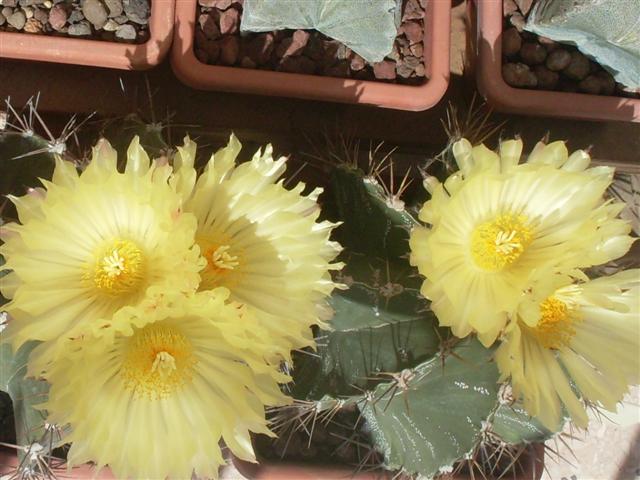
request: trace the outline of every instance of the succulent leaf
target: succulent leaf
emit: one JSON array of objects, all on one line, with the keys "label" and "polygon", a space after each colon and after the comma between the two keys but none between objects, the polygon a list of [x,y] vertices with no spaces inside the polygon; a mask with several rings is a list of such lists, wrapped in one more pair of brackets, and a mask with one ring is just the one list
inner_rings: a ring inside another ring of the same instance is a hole
[{"label": "succulent leaf", "polygon": [[498,371],[491,360],[492,351],[483,347],[476,339],[461,342],[446,359],[443,366],[439,358],[433,358],[410,371],[402,372],[399,381],[378,385],[373,393],[373,400],[366,402],[362,411],[370,429],[374,445],[384,455],[386,469],[401,469],[411,474],[418,474],[430,478],[441,472],[448,471],[455,462],[471,452],[480,439],[482,426],[496,405]]},{"label": "succulent leaf", "polygon": [[563,428],[561,424],[556,431],[550,431],[534,418],[528,415],[521,404],[516,403],[512,405],[500,405],[493,416],[491,423],[492,425],[491,430],[495,434],[503,441],[510,444],[515,444],[542,442],[550,438],[556,433]]}]

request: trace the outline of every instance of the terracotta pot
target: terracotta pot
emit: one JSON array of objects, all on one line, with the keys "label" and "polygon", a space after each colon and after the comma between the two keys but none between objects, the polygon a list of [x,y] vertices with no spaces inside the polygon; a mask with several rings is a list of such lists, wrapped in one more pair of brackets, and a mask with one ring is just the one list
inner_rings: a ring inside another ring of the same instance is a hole
[{"label": "terracotta pot", "polygon": [[502,78],[502,46],[501,37],[503,25],[503,0],[475,0],[475,8],[470,9],[472,15],[477,15],[476,49],[476,76],[479,90],[491,106],[500,111],[532,115],[597,120],[611,120],[640,122],[640,99],[633,99],[609,96],[602,96],[579,93],[571,93],[522,89],[509,86]]},{"label": "terracotta pot", "polygon": [[172,39],[175,5],[175,0],[152,0],[149,23],[150,39],[143,44],[130,44],[37,34],[0,32],[0,58],[6,58],[103,67],[130,70],[144,70],[159,64],[168,52]]},{"label": "terracotta pot", "polygon": [[432,107],[441,99],[447,89],[449,77],[450,14],[450,0],[430,0],[426,7],[424,48],[428,82],[419,86],[406,86],[373,81],[356,80],[232,67],[205,65],[195,57],[194,46],[197,0],[177,0],[175,36],[171,54],[171,62],[175,73],[182,82],[194,88],[204,90],[219,90],[245,93],[371,105],[396,109],[418,111]]},{"label": "terracotta pot", "polygon": [[[248,479],[255,480],[339,480],[351,479],[360,480],[390,480],[395,477],[391,472],[362,472],[354,475],[354,468],[338,465],[321,466],[310,464],[279,462],[263,462],[256,464],[243,461],[233,456],[233,464],[242,475]],[[515,475],[510,474],[503,477],[513,480],[540,480],[544,467],[544,446],[540,444],[535,446],[532,452],[523,463],[524,470]],[[443,480],[469,480],[474,477],[464,474],[459,474],[454,477],[443,477]]]}]

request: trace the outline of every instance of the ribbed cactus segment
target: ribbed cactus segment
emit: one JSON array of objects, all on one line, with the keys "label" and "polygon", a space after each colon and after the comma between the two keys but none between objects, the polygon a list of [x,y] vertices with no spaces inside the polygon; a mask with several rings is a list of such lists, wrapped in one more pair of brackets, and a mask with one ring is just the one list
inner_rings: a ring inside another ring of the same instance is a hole
[{"label": "ribbed cactus segment", "polygon": [[517,402],[512,405],[504,404],[500,405],[492,419],[491,424],[491,431],[500,438],[503,442],[515,445],[526,443],[533,443],[542,442],[550,438],[563,428],[559,425],[556,431],[551,431],[546,428],[535,419],[528,415],[520,403]]},{"label": "ribbed cactus segment", "polygon": [[126,152],[133,138],[137,136],[142,146],[151,158],[157,158],[161,156],[169,150],[169,146],[165,139],[164,132],[164,126],[160,123],[150,123],[145,121],[135,114],[131,114],[122,119],[109,121],[101,132],[101,136],[107,138],[111,144],[118,152],[118,158],[122,159],[126,158]]},{"label": "ribbed cactus segment", "polygon": [[26,188],[40,186],[39,178],[51,178],[54,166],[54,155],[51,151],[50,144],[43,138],[34,134],[26,134],[19,132],[2,132],[0,136],[0,195],[15,194],[23,194]]},{"label": "ribbed cactus segment", "polygon": [[28,356],[39,342],[33,341],[24,344],[14,353],[9,343],[0,342],[0,390],[7,392],[11,398],[13,406],[17,441],[18,445],[28,445],[33,442],[41,440],[45,433],[45,413],[33,407],[46,401],[49,386],[46,382],[32,378],[25,378]]},{"label": "ribbed cactus segment", "polygon": [[481,439],[483,425],[496,406],[498,372],[491,360],[492,351],[484,348],[477,340],[467,340],[458,344],[443,364],[439,358],[434,358],[412,369],[399,372],[394,380],[377,386],[362,409],[376,447],[385,456],[385,467],[431,478],[438,473],[450,471],[456,462],[472,452]]},{"label": "ribbed cactus segment", "polygon": [[410,230],[417,222],[400,201],[395,201],[387,195],[384,189],[375,179],[366,176],[361,170],[341,166],[333,169],[330,180],[333,204],[338,218],[345,223],[336,231],[343,246],[352,251],[385,258],[396,258],[409,253],[408,241]]}]

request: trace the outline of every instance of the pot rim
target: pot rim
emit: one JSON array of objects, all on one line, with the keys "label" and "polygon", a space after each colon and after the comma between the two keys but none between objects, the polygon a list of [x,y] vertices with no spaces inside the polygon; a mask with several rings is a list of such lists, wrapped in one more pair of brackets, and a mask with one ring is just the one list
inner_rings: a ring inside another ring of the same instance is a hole
[{"label": "pot rim", "polygon": [[449,75],[450,21],[450,0],[430,0],[427,5],[424,45],[424,52],[428,81],[419,86],[389,84],[384,82],[326,77],[321,76],[202,64],[195,56],[194,45],[197,0],[177,0],[176,11],[176,24],[171,55],[171,62],[174,73],[184,83],[193,88],[203,90],[218,90],[243,93],[371,105],[387,108],[415,111],[427,110],[437,104],[444,95],[448,86]]}]

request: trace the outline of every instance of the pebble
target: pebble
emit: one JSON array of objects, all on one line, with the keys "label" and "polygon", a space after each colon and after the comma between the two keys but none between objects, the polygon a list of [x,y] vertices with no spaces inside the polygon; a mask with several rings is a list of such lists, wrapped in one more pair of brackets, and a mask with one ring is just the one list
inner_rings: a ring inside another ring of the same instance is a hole
[{"label": "pebble", "polygon": [[419,0],[407,0],[405,5],[404,12],[402,17],[403,21],[412,20],[421,20],[424,16],[424,8],[420,4]]},{"label": "pebble", "polygon": [[392,80],[396,78],[396,63],[389,61],[381,61],[383,62],[378,62],[373,65],[373,70],[375,78],[383,80]]},{"label": "pebble", "polygon": [[123,0],[124,11],[127,17],[132,21],[139,24],[146,25],[148,21],[150,13],[150,9],[148,0]]},{"label": "pebble", "polygon": [[509,16],[518,11],[518,8],[514,0],[503,0],[503,15],[505,16]]},{"label": "pebble", "polygon": [[34,18],[40,22],[44,25],[48,22],[49,16],[47,12],[45,10],[36,8],[34,11]]},{"label": "pebble", "polygon": [[65,26],[67,21],[67,12],[63,4],[57,4],[53,6],[49,13],[49,23],[53,29],[58,31],[62,30]]},{"label": "pebble", "polygon": [[34,15],[34,9],[30,7],[23,7],[22,10],[24,12],[26,19],[29,19],[33,17]]},{"label": "pebble", "polygon": [[212,15],[206,14],[202,14],[198,17],[198,21],[200,28],[208,40],[209,39],[215,40],[220,37],[221,33],[219,28],[215,20]]},{"label": "pebble", "polygon": [[614,77],[608,72],[603,70],[596,73],[595,76],[599,78],[601,82],[602,87],[601,94],[604,95],[614,95],[616,88],[616,83]]},{"label": "pebble", "polygon": [[4,25],[4,24],[6,21],[6,19],[4,15],[0,12],[0,26]]},{"label": "pebble", "polygon": [[268,62],[274,49],[274,35],[271,33],[265,33],[257,36],[248,44],[247,51],[248,56],[257,64],[260,65],[264,64]]},{"label": "pebble", "polygon": [[91,35],[91,31],[90,22],[83,20],[79,22],[71,25],[70,25],[68,29],[68,34],[74,36],[87,36]]},{"label": "pebble", "polygon": [[20,31],[24,27],[26,22],[26,18],[25,14],[21,11],[17,11],[7,18],[7,23],[16,29]]},{"label": "pebble", "polygon": [[82,6],[82,12],[85,18],[97,29],[101,29],[104,25],[108,19],[108,15],[105,7],[100,0],[85,0]]},{"label": "pebble", "polygon": [[226,65],[231,65],[235,64],[238,59],[239,53],[239,42],[237,36],[227,36],[222,39],[220,47],[221,48],[220,57],[221,62]]},{"label": "pebble", "polygon": [[544,62],[547,56],[547,50],[541,45],[537,43],[532,42],[528,42],[523,44],[520,50],[520,56],[522,60],[525,64],[531,65],[535,65],[540,64]]},{"label": "pebble", "polygon": [[578,83],[578,89],[582,92],[590,94],[597,95],[601,93],[602,87],[602,83],[600,79],[594,75],[589,75]]},{"label": "pebble", "polygon": [[514,0],[518,7],[522,15],[526,16],[529,12],[531,8],[533,1],[534,0]]},{"label": "pebble", "polygon": [[366,62],[363,57],[355,53],[353,53],[350,60],[350,66],[351,70],[355,71],[359,71],[365,68],[366,64]]},{"label": "pebble", "polygon": [[111,18],[116,17],[122,15],[124,10],[122,0],[104,0],[105,5],[108,10],[108,16]]},{"label": "pebble", "polygon": [[113,20],[120,25],[124,24],[128,22],[128,17],[124,15],[119,15],[121,16],[114,17]]},{"label": "pebble", "polygon": [[310,59],[301,55],[296,57],[288,57],[283,59],[278,69],[285,72],[293,73],[297,73],[310,74],[315,73],[316,64]]},{"label": "pebble", "polygon": [[24,27],[24,31],[28,33],[41,33],[43,30],[43,24],[38,20],[34,18],[31,18],[26,21],[26,23]]},{"label": "pebble", "polygon": [[560,71],[564,69],[568,66],[571,61],[571,54],[565,49],[560,48],[551,52],[548,56],[545,63],[548,69],[554,71]]},{"label": "pebble", "polygon": [[204,7],[215,8],[219,10],[225,10],[231,6],[234,2],[234,0],[199,0],[199,4]]},{"label": "pebble", "polygon": [[574,80],[581,80],[585,78],[590,72],[590,63],[588,58],[581,53],[573,50],[570,54],[571,58],[569,63],[567,67],[562,70],[563,74],[570,78]]},{"label": "pebble", "polygon": [[136,30],[131,24],[125,24],[118,27],[115,34],[116,38],[128,41],[135,40],[137,34]]},{"label": "pebble", "polygon": [[71,24],[77,23],[84,20],[84,16],[80,10],[74,10],[69,14],[67,22]]},{"label": "pebble", "polygon": [[510,85],[516,87],[527,87],[531,88],[537,86],[537,77],[530,69],[528,65],[521,63],[508,63],[502,65],[502,72],[505,82]]},{"label": "pebble", "polygon": [[533,67],[533,71],[536,77],[537,81],[537,88],[545,90],[554,90],[557,86],[559,82],[560,77],[559,73],[550,70],[543,65],[537,65]]},{"label": "pebble", "polygon": [[18,4],[17,0],[2,0],[0,3],[2,6],[7,7],[16,7]]},{"label": "pebble", "polygon": [[222,12],[219,19],[220,27],[220,31],[223,35],[227,35],[237,33],[240,21],[240,16],[238,11],[234,9],[229,9]]},{"label": "pebble", "polygon": [[6,19],[8,19],[13,13],[13,8],[9,7],[4,7],[0,12],[5,18]]},{"label": "pebble", "polygon": [[410,44],[414,44],[423,41],[424,35],[423,29],[419,22],[407,22],[401,26],[401,30],[405,35]]},{"label": "pebble", "polygon": [[113,32],[117,30],[119,26],[119,24],[113,19],[109,19],[102,28],[105,31],[109,32]]},{"label": "pebble", "polygon": [[520,34],[516,28],[512,27],[504,31],[502,35],[502,53],[507,56],[512,56],[518,53],[522,45],[522,42]]}]

